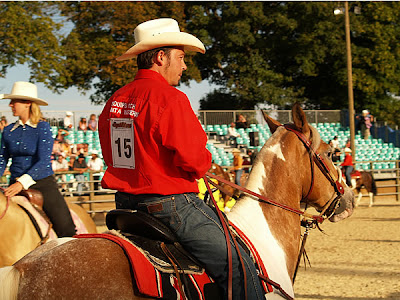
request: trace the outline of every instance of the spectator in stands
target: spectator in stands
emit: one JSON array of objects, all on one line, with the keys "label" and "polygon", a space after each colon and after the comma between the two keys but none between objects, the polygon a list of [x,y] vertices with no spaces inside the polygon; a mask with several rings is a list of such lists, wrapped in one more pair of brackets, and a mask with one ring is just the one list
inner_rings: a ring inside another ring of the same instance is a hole
[{"label": "spectator in stands", "polygon": [[93,179],[97,182],[94,182],[94,190],[98,190],[99,188],[99,183],[98,181],[100,180],[101,174],[100,172],[103,170],[104,165],[103,161],[98,155],[98,151],[96,150],[92,150],[91,155],[91,157],[87,164],[89,169],[92,171],[98,172],[93,174]]},{"label": "spectator in stands", "polygon": [[331,141],[332,145],[331,146],[335,149],[340,149],[339,147],[339,143],[338,136],[334,136],[334,137]]},{"label": "spectator in stands", "polygon": [[95,114],[91,114],[90,117],[88,124],[88,129],[93,131],[97,131],[98,125],[98,123],[96,119],[96,115]]},{"label": "spectator in stands", "polygon": [[81,153],[85,155],[85,157],[89,155],[89,147],[88,143],[81,143],[76,145],[77,149],[77,153],[79,154]]},{"label": "spectator in stands", "polygon": [[69,158],[68,165],[69,171],[73,171],[73,166],[76,159],[76,156],[75,155],[71,155]]},{"label": "spectator in stands", "polygon": [[[60,153],[57,157],[57,159],[52,161],[52,168],[54,172],[62,172],[69,171],[69,167],[68,162],[65,158],[66,154],[64,153]],[[62,183],[61,185],[61,191],[63,192],[67,191],[66,179],[66,175],[64,174],[59,174],[55,176],[57,181],[60,180],[65,183]]]},{"label": "spectator in stands", "polygon": [[351,156],[352,151],[350,148],[346,147],[344,151],[345,152],[345,156],[344,160],[341,164],[341,165],[343,168],[345,174],[347,186],[352,187],[351,178],[351,174],[354,169],[352,158],[352,154]]},{"label": "spectator in stands", "polygon": [[64,129],[68,130],[69,131],[73,130],[73,121],[72,119],[73,113],[69,111],[66,112],[66,117],[65,117],[63,122],[64,124]]},{"label": "spectator in stands", "polygon": [[85,117],[82,117],[79,123],[78,130],[86,132],[88,127],[87,126],[87,121]]},{"label": "spectator in stands", "polygon": [[247,152],[248,157],[249,155],[250,160],[250,164],[253,165],[256,155],[256,151],[252,150],[253,149],[248,149]]},{"label": "spectator in stands", "polygon": [[8,125],[8,122],[5,116],[2,116],[0,120],[0,132],[3,132],[4,128]]},{"label": "spectator in stands", "polygon": [[84,173],[89,169],[85,160],[85,155],[81,153],[78,156],[73,163],[73,171],[77,171],[80,173],[76,174],[75,173],[75,178],[77,181],[77,189],[78,195],[82,195],[82,191],[88,189],[86,184],[85,181],[85,177]]},{"label": "spectator in stands", "polygon": [[60,143],[64,143],[65,141],[65,137],[69,135],[69,132],[67,130],[59,128],[56,136],[56,141],[57,139]]},{"label": "spectator in stands", "polygon": [[330,140],[329,143],[330,147],[331,145],[332,150],[331,155],[332,155],[331,157],[333,162],[336,162],[340,160],[340,158],[341,152],[339,148],[335,148],[334,146],[334,142],[333,141],[335,140]]},{"label": "spectator in stands", "polygon": [[[241,165],[246,166],[244,169],[245,174],[246,173],[249,173],[251,164],[250,158],[247,154],[247,156],[244,156],[243,159],[243,164]],[[248,165],[250,167],[247,167]]]},{"label": "spectator in stands", "polygon": [[74,152],[75,145],[70,143],[67,139],[64,143],[61,143],[61,148],[63,153],[64,152],[66,155],[66,157],[69,157],[77,153],[76,152],[76,151]]},{"label": "spectator in stands", "polygon": [[242,164],[243,166],[243,159],[241,155],[241,153],[239,149],[236,148],[232,150],[233,156],[234,154],[233,163],[233,168],[235,175],[235,183],[238,185],[240,185],[240,179],[242,175],[243,171]]},{"label": "spectator in stands", "polygon": [[368,110],[363,110],[361,115],[359,118],[359,124],[361,132],[362,137],[366,140],[367,139],[370,137],[370,128],[372,127],[373,117],[369,112]]},{"label": "spectator in stands", "polygon": [[247,121],[245,117],[243,116],[245,115],[239,114],[235,123],[236,127],[236,129],[243,128],[244,128],[244,129],[249,127],[249,124],[248,126]]},{"label": "spectator in stands", "polygon": [[61,143],[56,139],[55,138],[52,150],[52,154],[55,158],[56,157],[61,154],[62,150]]},{"label": "spectator in stands", "polygon": [[5,94],[3,99],[11,99],[9,105],[15,117],[19,117],[17,121],[5,127],[1,138],[0,157],[0,175],[3,174],[10,157],[12,161],[10,168],[11,175],[10,180],[10,184],[4,191],[5,197],[11,197],[29,188],[39,190],[43,196],[43,209],[50,220],[56,233],[60,237],[73,236],[75,233],[75,227],[68,207],[58,188],[52,168],[51,158],[51,154],[53,147],[53,139],[50,124],[44,121],[42,115],[39,105],[43,105],[48,106],[47,102],[37,97],[37,88],[35,84],[20,81],[14,83],[11,94]]},{"label": "spectator in stands", "polygon": [[236,124],[232,122],[229,128],[228,129],[228,135],[229,141],[231,145],[235,145],[236,148],[236,138],[241,136],[240,135],[236,130],[235,125]]}]

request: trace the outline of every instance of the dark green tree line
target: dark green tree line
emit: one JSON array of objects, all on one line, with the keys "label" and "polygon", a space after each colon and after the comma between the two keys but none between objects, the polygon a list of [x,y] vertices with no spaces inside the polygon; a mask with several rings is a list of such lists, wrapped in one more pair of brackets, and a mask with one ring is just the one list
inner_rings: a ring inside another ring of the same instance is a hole
[{"label": "dark green tree line", "polygon": [[[93,102],[102,103],[117,89],[133,79],[137,68],[135,60],[118,62],[114,59],[134,44],[133,30],[141,21],[168,16],[177,19],[183,31],[191,32],[200,38],[206,46],[206,55],[188,55],[187,60],[189,68],[182,82],[208,80],[220,87],[201,100],[202,109],[253,109],[255,105],[268,104],[284,107],[296,101],[302,101],[308,108],[333,109],[347,109],[347,78],[344,15],[333,15],[333,10],[340,2],[127,2],[0,2],[2,17],[0,21],[0,76],[4,76],[9,67],[22,63],[28,63],[32,71],[32,80],[45,82],[48,87],[59,92],[73,86],[84,92],[93,87],[97,91],[91,97]],[[368,107],[376,116],[397,122],[400,106],[399,101],[390,96],[400,94],[399,71],[400,2],[350,2],[350,7],[361,6],[361,14],[350,13],[355,107],[357,111]],[[62,36],[62,27],[65,23],[72,29]]]}]

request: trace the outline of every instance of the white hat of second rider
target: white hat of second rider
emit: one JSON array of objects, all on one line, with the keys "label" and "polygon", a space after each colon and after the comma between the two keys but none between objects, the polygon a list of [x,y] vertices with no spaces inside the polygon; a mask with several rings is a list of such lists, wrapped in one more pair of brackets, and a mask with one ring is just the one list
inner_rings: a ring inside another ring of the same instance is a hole
[{"label": "white hat of second rider", "polygon": [[177,21],[171,18],[161,18],[158,19],[147,21],[138,25],[134,31],[135,41],[135,45],[128,50],[121,56],[115,59],[119,61],[127,60],[137,56],[139,54],[152,49],[168,46],[183,46],[186,51],[191,51],[205,53],[205,48],[203,44],[199,39],[192,35],[184,32],[181,32]]},{"label": "white hat of second rider", "polygon": [[38,105],[47,106],[48,104],[46,101],[37,97],[37,87],[35,84],[28,82],[18,81],[13,84],[12,90],[10,94],[4,94],[2,98],[3,99],[11,99],[28,100],[37,103]]}]

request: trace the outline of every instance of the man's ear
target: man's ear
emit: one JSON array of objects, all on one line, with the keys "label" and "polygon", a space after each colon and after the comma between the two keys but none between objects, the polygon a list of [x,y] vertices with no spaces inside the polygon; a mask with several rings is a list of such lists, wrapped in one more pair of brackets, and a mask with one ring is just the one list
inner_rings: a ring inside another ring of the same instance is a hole
[{"label": "man's ear", "polygon": [[166,60],[166,55],[164,51],[163,50],[159,50],[161,51],[158,51],[154,58],[154,63],[160,66],[164,64]]}]

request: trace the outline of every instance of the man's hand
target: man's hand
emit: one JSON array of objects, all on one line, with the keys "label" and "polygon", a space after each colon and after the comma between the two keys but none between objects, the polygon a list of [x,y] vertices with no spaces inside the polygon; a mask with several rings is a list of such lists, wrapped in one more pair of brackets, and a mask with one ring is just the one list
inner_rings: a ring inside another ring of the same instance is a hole
[{"label": "man's hand", "polygon": [[16,195],[23,190],[23,187],[21,183],[19,182],[15,182],[15,183],[11,185],[4,190],[4,195],[7,197],[12,197]]}]

